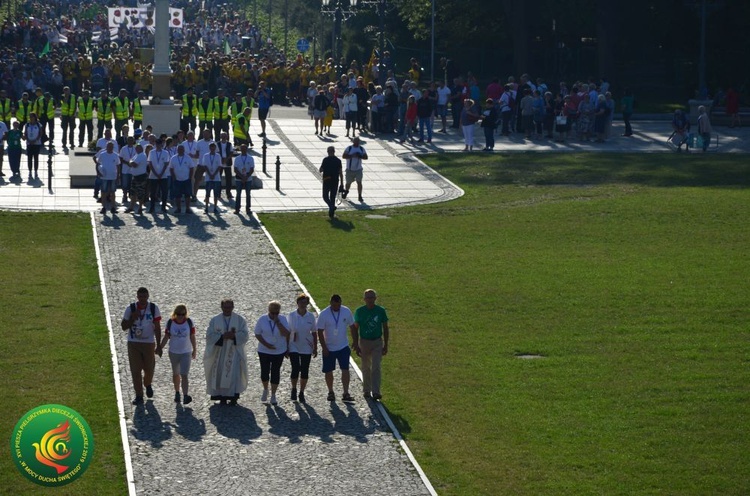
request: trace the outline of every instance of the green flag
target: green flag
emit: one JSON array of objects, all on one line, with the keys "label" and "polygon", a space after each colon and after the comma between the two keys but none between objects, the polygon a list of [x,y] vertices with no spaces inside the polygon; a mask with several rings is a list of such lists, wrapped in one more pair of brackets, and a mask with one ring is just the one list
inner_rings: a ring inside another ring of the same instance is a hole
[{"label": "green flag", "polygon": [[48,54],[50,51],[50,45],[49,40],[45,45],[43,49],[40,54],[40,56],[42,56]]},{"label": "green flag", "polygon": [[227,40],[225,39],[223,42],[223,50],[226,56],[227,55],[231,55],[232,51]]}]

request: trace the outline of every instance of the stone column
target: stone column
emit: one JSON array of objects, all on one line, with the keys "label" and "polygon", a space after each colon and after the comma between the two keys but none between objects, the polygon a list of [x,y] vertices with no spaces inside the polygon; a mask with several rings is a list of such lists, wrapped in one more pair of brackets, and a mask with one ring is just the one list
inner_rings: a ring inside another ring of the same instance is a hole
[{"label": "stone column", "polygon": [[170,50],[170,40],[169,23],[170,19],[169,8],[169,0],[156,0],[154,13],[155,25],[155,39],[154,64],[152,72],[153,78],[152,92],[154,97],[165,100],[170,98],[171,83]]}]

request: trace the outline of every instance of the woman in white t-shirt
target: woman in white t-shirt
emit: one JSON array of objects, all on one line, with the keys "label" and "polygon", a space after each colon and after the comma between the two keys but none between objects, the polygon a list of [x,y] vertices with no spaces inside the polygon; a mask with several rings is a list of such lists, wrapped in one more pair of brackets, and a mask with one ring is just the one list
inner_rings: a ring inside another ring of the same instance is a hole
[{"label": "woman in white t-shirt", "polygon": [[261,380],[263,387],[261,402],[265,403],[268,399],[268,386],[270,377],[271,391],[270,404],[277,405],[276,392],[280,379],[280,371],[288,346],[288,339],[290,335],[289,327],[286,317],[280,314],[281,304],[277,301],[271,301],[268,305],[268,313],[260,317],[256,324],[254,332],[255,336],[258,341],[258,353],[261,370]]},{"label": "woman in white t-shirt", "polygon": [[188,312],[185,304],[179,304],[175,308],[166,326],[165,333],[161,343],[162,349],[169,341],[169,356],[173,373],[173,381],[175,392],[174,401],[180,404],[180,383],[184,395],[183,404],[189,404],[193,398],[188,394],[189,390],[188,376],[192,359],[196,358],[197,350],[196,346],[195,329],[192,320],[187,317]]},{"label": "woman in white t-shirt", "polygon": [[42,145],[42,129],[35,112],[31,112],[29,115],[29,119],[24,129],[24,136],[26,140],[28,162],[29,180],[32,180],[32,169],[35,177],[38,181],[39,156]]}]

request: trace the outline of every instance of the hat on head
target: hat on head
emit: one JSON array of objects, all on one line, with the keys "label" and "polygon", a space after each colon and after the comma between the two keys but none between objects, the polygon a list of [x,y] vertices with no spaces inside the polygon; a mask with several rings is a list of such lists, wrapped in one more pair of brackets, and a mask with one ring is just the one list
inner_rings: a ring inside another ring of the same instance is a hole
[{"label": "hat on head", "polygon": [[139,128],[137,128],[136,130],[135,128],[134,135],[135,137],[139,137],[142,136],[143,131]]}]

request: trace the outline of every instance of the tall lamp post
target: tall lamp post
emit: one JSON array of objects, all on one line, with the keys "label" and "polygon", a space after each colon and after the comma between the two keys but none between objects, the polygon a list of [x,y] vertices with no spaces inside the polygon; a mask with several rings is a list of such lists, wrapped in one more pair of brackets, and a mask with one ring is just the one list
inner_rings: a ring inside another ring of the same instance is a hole
[{"label": "tall lamp post", "polygon": [[335,67],[341,55],[341,33],[342,23],[357,13],[352,9],[357,7],[358,0],[349,0],[349,5],[350,9],[345,8],[344,4],[344,0],[322,0],[321,14],[332,16],[334,20],[334,28],[332,34],[332,56]]}]

